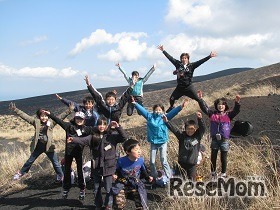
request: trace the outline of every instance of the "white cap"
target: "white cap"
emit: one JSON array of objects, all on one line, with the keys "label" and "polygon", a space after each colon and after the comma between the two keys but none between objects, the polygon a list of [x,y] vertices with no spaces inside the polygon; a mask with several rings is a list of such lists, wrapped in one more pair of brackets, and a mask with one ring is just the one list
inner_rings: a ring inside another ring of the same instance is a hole
[{"label": "white cap", "polygon": [[80,111],[75,113],[75,118],[80,118],[85,119],[85,114],[82,112]]}]

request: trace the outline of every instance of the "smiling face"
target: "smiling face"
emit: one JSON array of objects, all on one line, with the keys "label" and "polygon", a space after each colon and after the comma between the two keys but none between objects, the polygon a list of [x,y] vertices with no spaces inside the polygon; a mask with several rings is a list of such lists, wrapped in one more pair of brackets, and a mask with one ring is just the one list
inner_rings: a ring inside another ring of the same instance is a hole
[{"label": "smiling face", "polygon": [[219,102],[217,105],[217,108],[219,112],[224,112],[226,107],[224,103],[223,102]]},{"label": "smiling face", "polygon": [[83,125],[84,123],[84,119],[79,117],[75,117],[74,120],[75,118],[75,123],[79,126]]},{"label": "smiling face", "polygon": [[102,121],[101,123],[97,125],[97,127],[100,133],[103,133],[107,128],[107,122],[106,121]]},{"label": "smiling face", "polygon": [[108,106],[113,106],[116,102],[116,101],[115,97],[109,96],[111,97],[107,97],[106,100],[106,102]]},{"label": "smiling face", "polygon": [[189,60],[187,56],[182,56],[181,59],[181,61],[183,64],[184,65],[189,63]]},{"label": "smiling face", "polygon": [[84,106],[86,110],[91,110],[93,107],[93,102],[89,101],[88,101],[84,103]]},{"label": "smiling face", "polygon": [[185,129],[186,132],[188,136],[190,136],[194,135],[195,131],[196,131],[196,127],[193,125],[188,125]]},{"label": "smiling face", "polygon": [[41,113],[39,118],[42,123],[46,123],[47,122],[49,118],[48,117],[45,113],[42,113],[42,115]]}]

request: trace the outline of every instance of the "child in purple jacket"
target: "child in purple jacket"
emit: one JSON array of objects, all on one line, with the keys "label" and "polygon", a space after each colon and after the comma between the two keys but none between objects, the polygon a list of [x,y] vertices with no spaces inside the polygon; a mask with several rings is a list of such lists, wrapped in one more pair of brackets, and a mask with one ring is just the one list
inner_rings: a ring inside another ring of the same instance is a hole
[{"label": "child in purple jacket", "polygon": [[222,167],[221,174],[221,178],[227,178],[226,172],[227,164],[227,155],[229,148],[230,131],[231,127],[231,121],[240,111],[240,97],[238,94],[235,99],[235,105],[232,111],[229,111],[229,107],[225,99],[226,98],[221,98],[214,101],[215,110],[210,110],[206,103],[202,98],[202,92],[198,90],[198,97],[202,100],[202,104],[201,109],[205,114],[209,116],[210,122],[210,135],[212,140],[211,145],[211,172],[212,180],[215,180],[217,178],[216,167],[216,163],[218,151],[221,150],[221,161]]}]

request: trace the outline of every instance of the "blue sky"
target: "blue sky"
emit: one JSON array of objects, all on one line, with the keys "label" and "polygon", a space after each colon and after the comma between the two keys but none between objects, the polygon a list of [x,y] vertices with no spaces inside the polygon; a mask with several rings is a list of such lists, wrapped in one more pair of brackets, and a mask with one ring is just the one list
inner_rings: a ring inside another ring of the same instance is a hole
[{"label": "blue sky", "polygon": [[166,51],[178,59],[182,52],[190,52],[190,62],[206,57],[212,51],[216,51],[218,56],[201,65],[195,72],[195,76],[203,75],[229,68],[244,67],[251,67],[255,68],[279,62],[280,48],[280,26],[279,15],[280,1],[251,0],[144,0],[140,1],[120,0],[95,1],[91,0],[0,0],[0,101],[6,101],[30,97],[85,89],[84,75],[89,74],[92,84],[97,88],[118,86],[127,84],[123,76],[114,65],[118,61],[128,74],[135,70],[139,71],[142,76],[151,68],[154,62],[157,66],[156,70],[147,83],[153,83],[175,79],[172,73],[174,67],[157,48],[159,44],[163,45]]}]

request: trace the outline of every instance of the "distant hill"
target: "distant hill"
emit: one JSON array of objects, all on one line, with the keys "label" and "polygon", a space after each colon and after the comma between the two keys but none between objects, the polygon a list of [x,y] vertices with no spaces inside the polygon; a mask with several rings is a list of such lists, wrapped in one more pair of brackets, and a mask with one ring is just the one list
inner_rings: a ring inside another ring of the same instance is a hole
[{"label": "distant hill", "polygon": [[[56,112],[60,112],[64,106],[57,99],[54,94],[48,94],[50,95],[45,95],[16,100],[13,100],[17,107],[29,114],[34,114],[37,109],[42,107],[53,110],[56,110]],[[207,75],[194,77],[194,83],[201,82],[208,80],[215,79],[222,77],[252,70],[252,68],[232,68],[213,73]],[[169,81],[151,84],[146,84],[144,87],[144,92],[147,92],[159,90],[171,88],[176,88],[176,80]],[[63,97],[65,97],[76,102],[81,102],[84,97],[89,95],[88,89],[83,89],[85,90],[80,90],[62,93],[58,93]],[[111,87],[97,89],[103,94],[114,89],[120,94],[126,90],[127,86],[120,86],[116,87]],[[0,115],[8,114],[12,113],[8,110],[8,106],[11,101],[4,101],[0,103]]]}]

